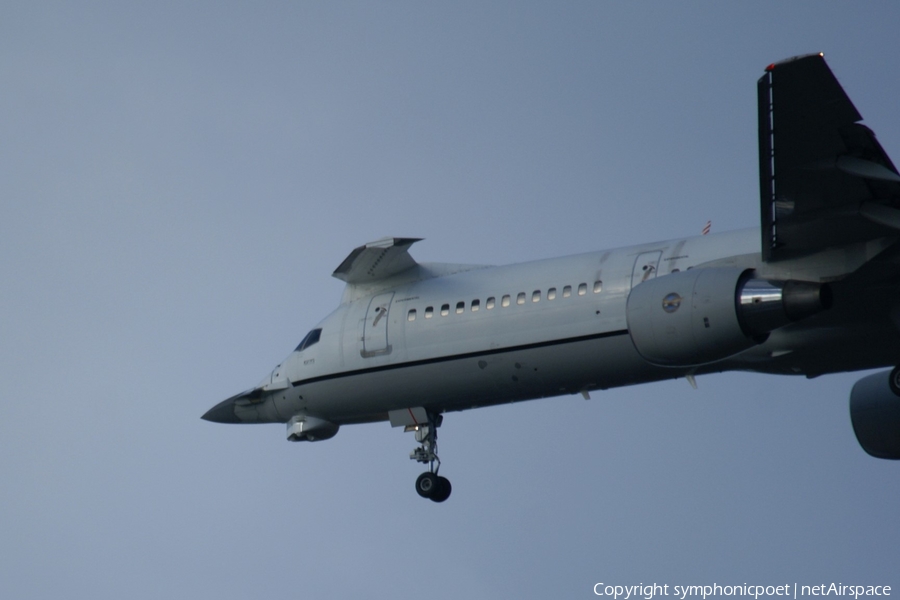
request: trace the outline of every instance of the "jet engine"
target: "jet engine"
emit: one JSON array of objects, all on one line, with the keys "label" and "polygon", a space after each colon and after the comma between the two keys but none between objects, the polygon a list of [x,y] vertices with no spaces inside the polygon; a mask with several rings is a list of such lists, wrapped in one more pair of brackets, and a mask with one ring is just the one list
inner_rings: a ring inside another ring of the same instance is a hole
[{"label": "jet engine", "polygon": [[900,459],[900,397],[892,389],[890,382],[895,373],[888,371],[884,371],[864,377],[855,383],[851,391],[850,400],[850,411],[853,428],[858,441],[864,450],[873,457],[897,460]]},{"label": "jet engine", "polygon": [[626,312],[628,329],[637,351],[649,362],[662,366],[693,366],[722,360],[765,341],[771,331],[787,324],[811,316],[831,306],[831,289],[825,284],[795,281],[773,281],[753,278],[753,271],[736,268],[700,268],[661,276],[636,285],[629,295]]},{"label": "jet engine", "polygon": [[287,439],[294,442],[305,441],[319,441],[329,439],[338,433],[339,425],[324,420],[319,418],[303,414],[292,417],[287,424]]}]

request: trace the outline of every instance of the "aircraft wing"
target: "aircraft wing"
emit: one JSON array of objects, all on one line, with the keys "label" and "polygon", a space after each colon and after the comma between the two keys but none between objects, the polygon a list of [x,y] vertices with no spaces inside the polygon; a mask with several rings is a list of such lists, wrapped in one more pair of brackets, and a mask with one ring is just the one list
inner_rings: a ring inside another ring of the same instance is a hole
[{"label": "aircraft wing", "polygon": [[862,118],[819,53],[795,58],[770,65],[758,83],[761,214],[763,260],[772,261],[803,255],[828,247],[898,234],[900,227],[900,175],[870,129],[859,123]]},{"label": "aircraft wing", "polygon": [[422,238],[396,238],[388,237],[355,248],[331,275],[350,284],[371,282],[387,278],[407,270],[417,264],[408,252],[410,246]]}]

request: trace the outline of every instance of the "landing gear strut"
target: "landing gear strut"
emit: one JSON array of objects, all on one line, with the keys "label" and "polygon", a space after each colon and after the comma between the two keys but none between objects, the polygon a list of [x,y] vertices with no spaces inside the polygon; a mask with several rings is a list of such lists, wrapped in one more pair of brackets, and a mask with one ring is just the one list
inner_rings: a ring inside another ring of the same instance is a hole
[{"label": "landing gear strut", "polygon": [[417,492],[421,497],[430,499],[435,502],[444,502],[450,495],[452,488],[448,479],[438,475],[440,460],[437,453],[437,427],[442,423],[442,416],[429,414],[428,423],[424,425],[418,425],[415,430],[416,441],[421,445],[411,452],[410,458],[418,462],[429,465],[429,470],[423,473],[417,478],[415,486]]}]

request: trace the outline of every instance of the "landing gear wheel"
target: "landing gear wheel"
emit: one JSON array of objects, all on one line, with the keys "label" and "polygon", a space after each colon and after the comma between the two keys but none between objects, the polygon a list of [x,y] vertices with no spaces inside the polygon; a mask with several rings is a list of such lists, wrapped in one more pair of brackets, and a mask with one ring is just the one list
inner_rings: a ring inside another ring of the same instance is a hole
[{"label": "landing gear wheel", "polygon": [[432,501],[440,503],[444,501],[451,495],[452,487],[448,479],[442,476],[437,476],[438,485],[434,492],[430,498]]},{"label": "landing gear wheel", "polygon": [[894,395],[900,397],[900,366],[894,368],[891,372],[889,376],[889,386]]},{"label": "landing gear wheel", "polygon": [[431,472],[424,472],[417,478],[415,486],[417,492],[421,497],[426,498],[433,499],[435,495],[441,488],[440,479],[437,475]]}]

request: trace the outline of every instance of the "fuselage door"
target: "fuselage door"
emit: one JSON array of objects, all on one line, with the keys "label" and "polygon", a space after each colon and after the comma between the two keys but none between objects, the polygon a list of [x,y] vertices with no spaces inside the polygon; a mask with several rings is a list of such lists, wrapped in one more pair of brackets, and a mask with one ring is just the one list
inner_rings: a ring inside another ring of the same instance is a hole
[{"label": "fuselage door", "polygon": [[633,269],[632,278],[632,288],[637,285],[643,282],[656,277],[662,251],[652,251],[640,254],[636,259]]},{"label": "fuselage door", "polygon": [[361,356],[366,357],[385,355],[391,353],[391,346],[389,342],[389,313],[392,300],[394,293],[390,292],[374,296],[369,303],[363,326]]}]

